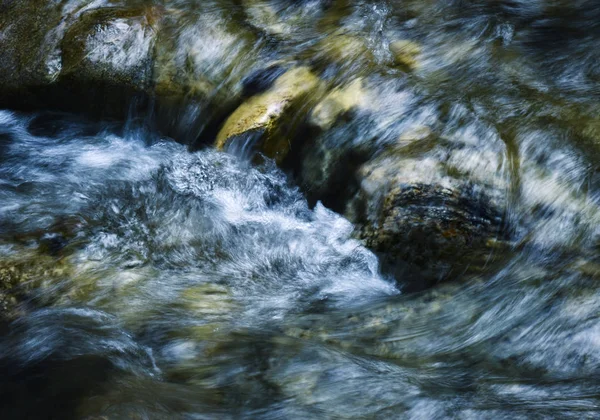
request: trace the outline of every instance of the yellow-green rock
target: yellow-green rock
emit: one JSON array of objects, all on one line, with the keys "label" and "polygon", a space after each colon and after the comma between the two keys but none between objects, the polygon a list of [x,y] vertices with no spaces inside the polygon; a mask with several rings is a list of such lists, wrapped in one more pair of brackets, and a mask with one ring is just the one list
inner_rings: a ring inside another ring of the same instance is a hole
[{"label": "yellow-green rock", "polygon": [[290,140],[280,133],[284,120],[291,122],[284,117],[293,107],[296,114],[302,111],[301,101],[308,98],[309,94],[319,89],[321,82],[307,67],[298,67],[288,71],[278,78],[271,89],[263,93],[250,98],[234,111],[224,124],[217,136],[216,145],[217,149],[224,149],[234,138],[245,134],[260,133],[261,137],[260,150],[268,156],[280,161],[286,156],[290,148]]},{"label": "yellow-green rock", "polygon": [[206,283],[186,289],[182,292],[181,297],[182,304],[186,309],[194,312],[206,319],[215,317],[220,320],[228,318],[236,307],[229,290],[225,287],[210,283]]},{"label": "yellow-green rock", "polygon": [[349,33],[341,30],[338,30],[324,37],[314,45],[306,58],[312,61],[315,67],[323,70],[330,74],[334,75],[334,81],[338,83],[347,80],[360,76],[365,77],[371,74],[377,70],[376,60],[371,49],[366,40],[363,36]]},{"label": "yellow-green rock", "polygon": [[278,10],[269,2],[253,0],[243,0],[242,3],[245,7],[246,13],[247,13],[251,24],[263,30],[268,34],[277,36],[288,35],[292,32],[293,27],[278,16]]}]

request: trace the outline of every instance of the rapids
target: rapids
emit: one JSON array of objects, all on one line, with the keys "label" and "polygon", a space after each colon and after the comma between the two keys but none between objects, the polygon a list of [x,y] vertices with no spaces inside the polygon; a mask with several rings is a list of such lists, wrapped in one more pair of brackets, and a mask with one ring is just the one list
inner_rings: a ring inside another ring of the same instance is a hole
[{"label": "rapids", "polygon": [[[234,80],[237,73],[260,70],[259,54],[273,59],[308,57],[323,79],[336,82],[358,75],[367,79],[369,109],[307,141],[311,146],[298,161],[279,168],[274,159],[249,153],[249,143],[233,144],[224,152],[211,147],[215,132],[206,126],[215,113],[209,100],[177,109],[133,109],[125,121],[51,109],[25,109],[22,103],[0,112],[0,311],[12,307],[10,317],[0,319],[0,418],[167,419],[244,418],[355,418],[460,419],[598,418],[600,414],[600,225],[598,85],[599,7],[592,2],[526,1],[299,1],[232,2],[231,10],[247,7],[248,25],[263,35],[251,45],[218,31],[230,10],[220,2],[172,1],[170,6],[194,23],[178,32],[174,62],[181,67],[198,65],[217,87],[232,95],[263,88],[261,77]],[[380,260],[357,236],[340,203],[346,191],[308,189],[301,171],[317,171],[347,155],[328,155],[329,162],[319,161],[323,150],[384,150],[408,127],[425,125],[441,133],[444,149],[411,150],[404,177],[429,178],[442,160],[449,173],[478,180],[502,204],[502,234],[483,266],[469,276],[457,275],[415,294],[383,267]],[[330,64],[319,44],[325,33],[340,29],[362,36],[368,51]],[[390,62],[389,40],[408,35],[422,43],[418,67],[409,72],[393,69],[374,71]],[[110,57],[126,68],[134,55],[110,55],[97,44],[92,60]],[[177,55],[185,48],[202,52],[198,64]],[[261,5],[268,3],[280,21],[275,26]],[[173,119],[169,130],[156,128],[160,118]],[[145,51],[150,48],[151,39],[135,35]],[[271,74],[258,73],[264,80],[281,76],[277,67]],[[322,19],[322,2],[334,12]]]}]

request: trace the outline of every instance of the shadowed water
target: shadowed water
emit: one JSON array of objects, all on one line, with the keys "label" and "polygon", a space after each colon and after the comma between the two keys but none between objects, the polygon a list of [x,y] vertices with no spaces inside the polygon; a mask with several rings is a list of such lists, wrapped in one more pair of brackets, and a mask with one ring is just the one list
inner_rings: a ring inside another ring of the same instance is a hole
[{"label": "shadowed water", "polygon": [[[584,219],[570,227],[568,208],[537,222],[529,233],[533,236],[499,272],[462,284],[447,284],[417,295],[402,295],[391,280],[380,277],[376,257],[350,237],[352,228],[347,221],[318,204],[313,210],[272,164],[255,167],[230,155],[208,150],[189,154],[183,146],[146,132],[73,122],[61,117],[28,117],[2,111],[3,152],[1,198],[2,261],[16,264],[27,278],[21,316],[7,327],[2,341],[3,391],[12,401],[3,405],[6,415],[50,411],[56,416],[104,414],[119,417],[136,414],[143,417],[200,416],[301,417],[385,417],[403,412],[407,417],[451,415],[486,417],[590,413],[597,409],[598,327],[597,264],[565,246],[552,250],[559,240],[575,246],[594,233]],[[597,217],[592,200],[583,206],[578,217]],[[59,270],[26,271],[34,264],[58,266]],[[563,226],[556,238],[549,223]],[[31,389],[38,389],[35,404],[31,404]]]}]

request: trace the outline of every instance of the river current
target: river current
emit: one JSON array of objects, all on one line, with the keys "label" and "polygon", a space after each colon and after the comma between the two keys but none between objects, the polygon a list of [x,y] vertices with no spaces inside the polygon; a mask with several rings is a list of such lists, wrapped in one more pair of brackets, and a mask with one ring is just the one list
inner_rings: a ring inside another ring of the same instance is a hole
[{"label": "river current", "polygon": [[[412,294],[381,268],[377,257],[353,235],[353,224],[318,200],[314,206],[289,175],[269,159],[253,159],[231,148],[228,153],[170,138],[135,118],[127,122],[99,121],[65,113],[0,110],[0,276],[28,280],[15,286],[21,297],[15,317],[0,324],[0,413],[2,418],[169,419],[250,418],[350,418],[465,419],[596,418],[600,415],[600,221],[598,183],[597,77],[594,52],[597,23],[591,18],[580,19],[593,34],[588,38],[565,17],[534,20],[540,2],[495,2],[476,6],[406,1],[400,19],[397,2],[360,3],[343,19],[348,27],[368,33],[375,59],[380,60],[379,40],[399,18],[401,31],[416,30],[425,42],[422,69],[411,77],[384,75],[372,82],[380,105],[375,117],[365,117],[327,135],[332,148],[346,141],[387,143],[397,127],[392,122],[444,125],[445,134],[462,146],[452,158],[474,173],[489,171],[509,203],[503,216],[507,232],[498,252],[478,274]],[[309,26],[299,26],[289,49],[302,49],[311,35]],[[349,62],[331,77],[341,77],[357,63]],[[570,36],[550,36],[560,27]],[[518,54],[501,46],[519,44]],[[584,12],[590,2],[574,2]],[[451,53],[448,38],[461,54]],[[309,18],[312,2],[304,2]]]}]

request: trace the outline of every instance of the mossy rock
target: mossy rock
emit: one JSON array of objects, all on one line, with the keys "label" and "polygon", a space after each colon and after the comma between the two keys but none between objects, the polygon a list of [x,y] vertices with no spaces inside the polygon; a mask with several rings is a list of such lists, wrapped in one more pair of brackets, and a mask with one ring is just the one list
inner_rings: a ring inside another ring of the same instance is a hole
[{"label": "mossy rock", "polygon": [[155,7],[116,7],[109,5],[87,8],[85,4],[67,6],[62,2],[41,2],[33,0],[12,2],[0,15],[0,72],[4,83],[0,84],[0,106],[29,109],[57,109],[89,113],[95,115],[115,117],[127,115],[131,98],[140,93],[146,94],[150,85],[152,44],[154,35],[153,25],[159,12]]},{"label": "mossy rock", "polygon": [[27,89],[39,86],[46,86],[53,82],[52,62],[46,61],[57,46],[53,39],[46,39],[48,33],[54,28],[58,26],[62,18],[62,8],[53,2],[49,2],[42,0],[32,0],[28,1],[5,1],[0,3],[0,81],[0,106],[11,106],[10,101],[19,96],[31,96]]},{"label": "mossy rock", "polygon": [[231,114],[224,124],[217,136],[215,146],[219,149],[226,149],[237,139],[244,136],[258,135],[258,149],[269,157],[273,158],[280,163],[286,157],[290,150],[291,144],[284,131],[286,129],[291,131],[290,123],[297,122],[301,117],[302,113],[308,111],[306,106],[302,102],[320,90],[322,83],[307,67],[297,67],[289,70],[277,79],[271,89],[263,93],[250,98]]},{"label": "mossy rock", "polygon": [[195,133],[194,138],[209,124],[220,121],[239,104],[241,80],[250,66],[261,59],[254,52],[259,49],[256,35],[225,12],[208,6],[190,10],[180,5],[150,5],[142,1],[111,2],[99,5],[25,0],[17,2],[2,2],[0,21],[0,106],[29,110],[46,109],[73,111],[100,118],[124,118],[133,112],[157,105],[157,124],[161,130],[178,138],[184,132]]},{"label": "mossy rock", "polygon": [[[256,52],[261,50],[260,40],[255,33],[243,25],[237,23],[241,17],[226,15],[223,10],[213,8],[206,11],[199,8],[184,12],[177,10],[168,10],[161,21],[154,48],[153,79],[153,93],[156,98],[157,110],[156,114],[159,126],[167,134],[181,141],[193,144],[206,128],[211,132],[205,136],[210,139],[216,134],[213,130],[241,103],[242,81],[247,72],[261,62],[262,57]],[[231,11],[235,16],[235,7]]]}]

